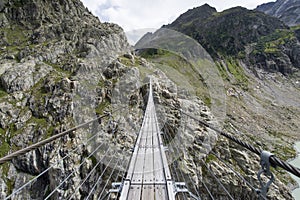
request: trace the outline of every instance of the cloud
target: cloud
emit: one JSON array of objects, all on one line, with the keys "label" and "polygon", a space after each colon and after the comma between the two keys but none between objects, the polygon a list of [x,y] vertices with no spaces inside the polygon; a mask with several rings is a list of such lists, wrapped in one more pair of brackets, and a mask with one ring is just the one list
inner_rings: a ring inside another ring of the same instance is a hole
[{"label": "cloud", "polygon": [[168,24],[174,20],[181,14],[185,12],[189,9],[195,7],[200,6],[206,3],[212,6],[217,8],[218,12],[228,8],[237,6],[241,6],[246,7],[252,9],[259,5],[263,3],[269,2],[271,0],[231,0],[227,1],[213,0],[184,0],[186,1],[178,0],[108,0],[82,0],[85,5],[91,10],[93,14],[99,16],[100,20],[110,22],[116,23],[123,27],[125,31],[129,31],[137,29],[150,28],[159,28],[164,24]]}]

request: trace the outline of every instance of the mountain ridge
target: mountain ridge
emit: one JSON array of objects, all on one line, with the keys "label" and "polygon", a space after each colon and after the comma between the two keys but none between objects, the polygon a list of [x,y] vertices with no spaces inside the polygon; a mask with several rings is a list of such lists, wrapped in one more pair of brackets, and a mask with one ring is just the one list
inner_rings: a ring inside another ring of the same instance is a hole
[{"label": "mountain ridge", "polygon": [[264,4],[257,6],[256,10],[263,12],[270,15],[278,18],[284,22],[286,24],[290,26],[295,26],[300,24],[300,1],[298,0],[277,0],[276,2],[272,2]]}]

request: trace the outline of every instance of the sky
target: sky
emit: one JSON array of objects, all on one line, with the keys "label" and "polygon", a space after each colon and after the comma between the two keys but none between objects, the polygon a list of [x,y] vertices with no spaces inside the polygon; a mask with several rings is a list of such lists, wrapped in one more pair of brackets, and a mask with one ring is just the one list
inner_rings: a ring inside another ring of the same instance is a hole
[{"label": "sky", "polygon": [[238,6],[242,6],[250,9],[254,9],[258,5],[269,2],[275,0],[81,0],[84,4],[94,15],[98,16],[101,22],[111,22],[116,23],[122,27],[126,32],[139,29],[158,28],[165,24],[168,24],[175,20],[179,15],[185,12],[189,9],[200,6],[206,3],[220,11],[233,7]]}]

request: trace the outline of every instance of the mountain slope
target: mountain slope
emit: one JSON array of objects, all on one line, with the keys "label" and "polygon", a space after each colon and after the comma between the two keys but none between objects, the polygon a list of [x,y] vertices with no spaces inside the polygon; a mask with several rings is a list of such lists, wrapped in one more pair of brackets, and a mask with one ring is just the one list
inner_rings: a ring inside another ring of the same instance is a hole
[{"label": "mountain slope", "polygon": [[[239,7],[226,10],[220,13],[218,13],[212,8],[207,5],[187,11],[172,23],[163,27],[168,28],[184,33],[198,41],[210,54],[215,59],[221,59],[225,57],[230,56],[244,60],[244,62],[251,64],[252,68],[261,68],[267,71],[279,71],[284,74],[289,74],[300,68],[299,61],[299,41],[297,37],[299,28],[290,29],[279,20],[257,11],[252,11]],[[190,17],[195,13],[199,13],[197,11],[207,13],[202,16],[198,14],[194,15],[194,18]],[[269,63],[276,63],[279,67],[275,67]],[[189,18],[184,16],[190,16]]]},{"label": "mountain slope", "polygon": [[272,2],[258,6],[256,9],[257,10],[265,13],[278,18],[288,25],[291,26],[299,25],[300,23],[300,1],[298,0],[277,0],[276,2]]}]

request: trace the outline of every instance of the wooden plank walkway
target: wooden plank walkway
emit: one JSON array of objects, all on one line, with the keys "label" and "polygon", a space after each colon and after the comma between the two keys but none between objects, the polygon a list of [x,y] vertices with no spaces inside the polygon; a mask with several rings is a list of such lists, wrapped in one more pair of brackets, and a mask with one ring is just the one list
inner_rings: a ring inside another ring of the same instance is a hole
[{"label": "wooden plank walkway", "polygon": [[164,149],[156,114],[155,107],[153,100],[152,85],[150,80],[150,88],[147,106],[143,121],[130,163],[125,181],[121,193],[120,200],[175,200],[175,195],[174,188]]}]

